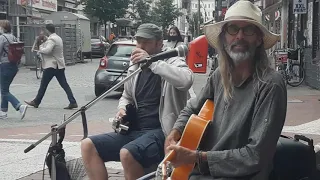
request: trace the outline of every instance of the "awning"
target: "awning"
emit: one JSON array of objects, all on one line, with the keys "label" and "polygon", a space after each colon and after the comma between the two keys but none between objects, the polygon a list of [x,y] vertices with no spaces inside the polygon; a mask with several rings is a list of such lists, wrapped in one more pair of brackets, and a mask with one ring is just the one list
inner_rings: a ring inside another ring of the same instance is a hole
[{"label": "awning", "polygon": [[117,26],[122,26],[133,27],[133,21],[131,19],[125,18],[119,18],[115,20],[117,21],[116,22]]}]

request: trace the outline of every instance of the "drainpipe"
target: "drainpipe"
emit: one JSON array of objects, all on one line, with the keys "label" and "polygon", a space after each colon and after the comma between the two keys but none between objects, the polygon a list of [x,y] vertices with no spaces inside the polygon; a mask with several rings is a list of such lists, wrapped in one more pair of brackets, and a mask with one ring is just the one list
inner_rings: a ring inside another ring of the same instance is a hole
[{"label": "drainpipe", "polygon": [[289,11],[288,13],[289,7],[289,0],[282,0],[281,17],[281,47],[283,48],[287,48],[288,44],[287,41],[288,41],[287,37],[288,25],[289,21],[288,23],[288,17],[289,17],[288,15]]}]

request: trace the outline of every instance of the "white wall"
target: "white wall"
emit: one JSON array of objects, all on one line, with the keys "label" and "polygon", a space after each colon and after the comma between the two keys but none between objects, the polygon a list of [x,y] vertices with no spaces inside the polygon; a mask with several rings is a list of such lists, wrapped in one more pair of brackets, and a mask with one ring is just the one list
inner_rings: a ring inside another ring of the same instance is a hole
[{"label": "white wall", "polygon": [[[203,18],[207,17],[206,18],[205,21],[208,21],[214,19],[213,16],[213,12],[215,9],[215,1],[213,0],[201,0],[200,3],[201,7],[200,5],[200,11],[202,14]],[[191,0],[191,9],[192,13],[197,13],[198,11],[198,0]],[[205,17],[205,13],[206,11],[206,15]]]}]

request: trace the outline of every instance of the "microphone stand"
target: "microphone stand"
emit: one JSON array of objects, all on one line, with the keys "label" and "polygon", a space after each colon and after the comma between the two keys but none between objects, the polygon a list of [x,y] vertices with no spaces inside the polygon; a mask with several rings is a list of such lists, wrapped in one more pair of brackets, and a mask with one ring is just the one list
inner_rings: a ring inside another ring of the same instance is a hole
[{"label": "microphone stand", "polygon": [[[82,121],[84,129],[84,135],[83,139],[87,138],[87,124],[85,112],[87,110],[99,101],[103,99],[111,92],[117,89],[130,79],[135,75],[139,73],[144,69],[148,68],[153,61],[148,57],[146,60],[148,61],[140,67],[125,78],[105,92],[101,95],[97,97],[93,100],[81,108],[73,114],[67,119],[59,126],[55,125],[51,126],[51,132],[46,135],[35,143],[31,145],[24,150],[24,153],[28,153],[29,151],[33,149],[39,144],[46,139],[51,136],[51,140],[52,140],[51,144],[49,148],[56,147],[57,143],[57,134],[66,127],[66,125],[73,121],[76,118],[81,115],[82,117]],[[56,173],[56,169],[55,156],[52,155],[51,178],[52,180],[56,180],[57,175]]]}]

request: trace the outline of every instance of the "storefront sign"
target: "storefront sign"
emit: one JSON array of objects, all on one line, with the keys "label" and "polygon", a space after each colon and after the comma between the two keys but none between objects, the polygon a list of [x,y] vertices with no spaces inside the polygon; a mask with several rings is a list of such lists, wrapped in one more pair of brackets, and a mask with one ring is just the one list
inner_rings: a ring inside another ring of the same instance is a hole
[{"label": "storefront sign", "polygon": [[307,12],[307,0],[293,0],[293,14],[306,14]]},{"label": "storefront sign", "polygon": [[56,12],[57,10],[57,0],[18,0],[18,4],[22,5],[23,6],[27,6],[39,9],[45,10],[52,11]]},{"label": "storefront sign", "polygon": [[68,8],[72,9],[76,9],[75,6],[76,5],[68,2],[65,2],[65,7]]}]

